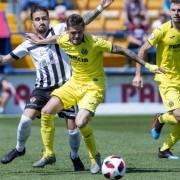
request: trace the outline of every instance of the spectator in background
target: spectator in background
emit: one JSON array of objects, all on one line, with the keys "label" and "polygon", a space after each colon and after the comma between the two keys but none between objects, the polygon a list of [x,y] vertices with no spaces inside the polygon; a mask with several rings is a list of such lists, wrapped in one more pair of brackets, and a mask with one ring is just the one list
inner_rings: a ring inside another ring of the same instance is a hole
[{"label": "spectator in background", "polygon": [[0,76],[0,93],[1,91],[0,96],[0,113],[3,113],[4,111],[5,106],[9,99],[11,95],[11,91],[12,87],[11,83],[10,83],[2,76]]},{"label": "spectator in background", "polygon": [[18,0],[20,15],[21,24],[22,23],[24,23],[27,18],[28,20],[29,16],[30,13],[29,13],[31,6],[36,5],[37,5],[44,8],[51,10],[52,10],[56,7],[57,3],[57,1],[55,0]]},{"label": "spectator in background", "polygon": [[66,21],[67,17],[66,12],[67,10],[65,6],[64,5],[60,5],[56,6],[56,7],[54,11],[55,12],[50,14],[51,18],[50,23],[50,27],[52,27],[57,24],[62,23],[64,23]]},{"label": "spectator in background", "polygon": [[50,26],[53,26],[57,24],[62,23],[66,21],[67,17],[66,11],[69,10],[75,9],[74,8],[74,4],[72,0],[57,0],[57,6],[55,8],[53,13],[50,13],[51,21]]},{"label": "spectator in background", "polygon": [[160,17],[158,19],[153,22],[152,23],[151,29],[153,30],[154,29],[158,27],[167,21],[168,21],[168,17],[166,13],[164,12],[160,12],[158,17]]},{"label": "spectator in background", "polygon": [[162,7],[164,12],[168,15],[170,15],[170,0],[164,0]]},{"label": "spectator in background", "polygon": [[67,10],[71,10],[74,9],[74,1],[72,0],[57,0],[57,3],[65,6]]},{"label": "spectator in background", "polygon": [[124,23],[128,30],[129,28],[133,22],[133,18],[138,15],[140,15],[144,17],[142,20],[142,24],[145,26],[149,25],[149,18],[146,12],[146,9],[141,0],[125,0],[124,13],[125,11],[125,21]]},{"label": "spectator in background", "polygon": [[[129,28],[128,33],[129,34],[128,39],[128,49],[129,49],[135,52],[136,54],[138,50],[138,49],[144,42],[145,36],[147,32],[148,28],[148,27],[143,25],[142,21],[143,17],[142,16],[138,14],[139,15],[137,15],[133,18],[132,23]],[[131,67],[131,63],[132,63],[130,59],[128,59],[127,67]]]}]

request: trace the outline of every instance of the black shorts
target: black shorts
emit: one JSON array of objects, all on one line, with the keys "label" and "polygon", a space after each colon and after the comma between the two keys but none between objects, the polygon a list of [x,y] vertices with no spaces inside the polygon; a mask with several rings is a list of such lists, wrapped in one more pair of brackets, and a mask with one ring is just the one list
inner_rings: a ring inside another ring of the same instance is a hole
[{"label": "black shorts", "polygon": [[[25,109],[29,108],[30,109],[34,109],[38,111],[42,111],[41,110],[46,104],[50,98],[52,96],[50,96],[52,91],[57,88],[56,86],[56,88],[42,89],[34,89],[31,95],[29,100],[28,100],[26,104]],[[76,116],[78,111],[78,107],[77,106],[73,106],[72,108],[65,110],[65,109],[63,110],[59,113],[58,114],[59,117],[72,119],[74,120]]]}]

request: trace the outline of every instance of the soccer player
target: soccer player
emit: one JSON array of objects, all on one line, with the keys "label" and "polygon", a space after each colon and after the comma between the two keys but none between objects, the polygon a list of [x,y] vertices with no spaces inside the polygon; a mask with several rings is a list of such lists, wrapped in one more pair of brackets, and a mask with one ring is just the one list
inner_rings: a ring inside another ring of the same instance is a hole
[{"label": "soccer player", "polygon": [[90,124],[91,123],[91,119],[94,114],[97,107],[103,100],[105,91],[105,78],[103,66],[103,52],[108,52],[125,55],[131,58],[144,65],[149,69],[156,72],[162,72],[157,66],[146,63],[134,53],[127,49],[122,48],[112,44],[112,43],[103,39],[99,37],[84,33],[85,24],[83,19],[80,15],[74,14],[67,19],[67,32],[60,36],[53,36],[49,38],[44,39],[40,39],[36,36],[31,36],[31,33],[27,38],[33,42],[38,45],[49,44],[54,44],[58,43],[62,49],[66,52],[70,59],[72,68],[72,77],[64,85],[57,89],[52,92],[52,97],[48,102],[43,108],[41,112],[41,133],[45,151],[45,153],[42,158],[38,161],[34,163],[34,166],[41,167],[42,162],[54,156],[53,144],[54,132],[54,118],[55,114],[63,109],[67,109],[77,103],[79,108],[79,111],[76,117],[75,121],[78,128],[79,128],[89,153],[90,162],[91,162],[90,172],[94,174],[98,173],[101,169],[101,163],[100,154],[97,149],[96,146],[92,128]]},{"label": "soccer player", "polygon": [[[32,57],[36,70],[36,80],[35,87],[28,102],[22,115],[18,126],[17,133],[17,142],[16,147],[6,154],[0,161],[4,164],[10,163],[14,158],[21,156],[25,154],[25,144],[27,140],[30,135],[31,127],[32,122],[35,118],[40,116],[40,112],[42,108],[46,103],[49,99],[51,92],[56,88],[62,85],[68,80],[71,75],[71,70],[67,56],[58,44],[50,45],[33,45],[30,41],[26,40],[16,48],[9,54],[4,56],[0,56],[0,64],[4,64],[12,62],[21,58],[28,54]],[[42,38],[50,37],[53,35],[57,35],[61,34],[65,31],[66,25],[65,23],[59,24],[49,29],[49,26],[50,21],[49,16],[47,9],[42,8],[37,6],[33,6],[31,10],[31,14],[32,24],[35,30],[35,33]],[[67,120],[67,126],[69,134],[69,143],[71,150],[70,154],[70,158],[73,163],[75,171],[79,171],[84,170],[84,166],[81,161],[78,154],[78,150],[80,145],[80,135],[74,121],[76,113],[76,108],[71,108],[71,109],[63,111],[59,114]],[[86,24],[90,23],[101,11],[110,5],[114,0],[101,0],[101,4],[93,11],[85,15],[84,19]],[[48,164],[53,164],[56,160],[54,156],[43,163],[42,167]]]},{"label": "soccer player", "polygon": [[[171,0],[171,6],[170,10],[171,20],[163,24],[153,31],[153,32],[140,49],[139,54],[140,57],[144,58],[147,51],[153,46],[157,46],[157,55],[156,57],[158,66],[166,70],[166,74],[156,74],[155,79],[158,83],[159,91],[161,95],[163,103],[167,110],[167,112],[163,114],[159,114],[156,116],[152,125],[151,134],[153,139],[158,139],[162,128],[165,123],[169,123],[174,125],[169,135],[163,144],[158,153],[158,157],[161,158],[178,159],[179,157],[173,155],[170,150],[175,143],[179,140],[180,136],[180,76],[180,0]],[[141,76],[140,65],[137,64],[136,69],[136,74],[133,80],[133,86],[139,87],[143,84],[143,80]]]}]

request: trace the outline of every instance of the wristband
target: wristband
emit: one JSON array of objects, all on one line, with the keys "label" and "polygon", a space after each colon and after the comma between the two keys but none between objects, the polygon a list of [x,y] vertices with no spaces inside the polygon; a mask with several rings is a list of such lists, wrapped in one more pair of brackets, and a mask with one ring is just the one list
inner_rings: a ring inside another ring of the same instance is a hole
[{"label": "wristband", "polygon": [[100,12],[104,11],[103,10],[103,9],[102,5],[98,5],[96,9]]},{"label": "wristband", "polygon": [[157,65],[153,65],[148,63],[145,63],[145,67],[150,71],[153,72],[157,70],[158,70],[158,66]]}]

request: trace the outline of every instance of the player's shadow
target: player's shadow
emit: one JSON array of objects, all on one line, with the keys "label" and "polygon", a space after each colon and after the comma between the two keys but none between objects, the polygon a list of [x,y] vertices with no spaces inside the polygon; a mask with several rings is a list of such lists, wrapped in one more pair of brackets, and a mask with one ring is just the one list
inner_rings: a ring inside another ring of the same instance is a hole
[{"label": "player's shadow", "polygon": [[78,173],[82,174],[86,174],[88,173],[89,175],[89,170],[87,169],[84,171],[79,171],[67,170],[69,169],[65,170],[60,169],[48,170],[47,172],[46,168],[37,168],[39,169],[32,170],[28,170],[22,171],[24,170],[12,171],[10,170],[5,172],[8,174],[31,174],[46,175],[54,175],[69,174],[75,174],[77,173],[80,174]]},{"label": "player's shadow", "polygon": [[171,168],[173,169],[167,168],[142,168],[130,167],[126,169],[126,172],[129,173],[142,173],[157,172],[180,172],[180,168]]}]

